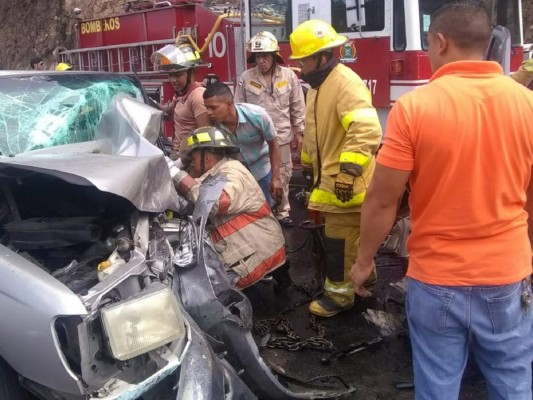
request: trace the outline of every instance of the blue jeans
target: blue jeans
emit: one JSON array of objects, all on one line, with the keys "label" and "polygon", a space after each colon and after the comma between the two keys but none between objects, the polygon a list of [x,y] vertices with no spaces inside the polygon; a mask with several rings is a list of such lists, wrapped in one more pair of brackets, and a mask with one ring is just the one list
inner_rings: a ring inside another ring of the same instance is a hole
[{"label": "blue jeans", "polygon": [[531,307],[526,307],[522,299],[522,295],[531,295],[531,283],[529,279],[513,284],[501,286],[485,286],[467,287],[430,285],[410,278],[406,303],[406,309],[412,346],[416,396],[416,400],[449,400],[458,398],[462,378],[470,349],[487,383],[489,400],[532,400],[532,373],[533,349],[532,314]]},{"label": "blue jeans", "polygon": [[270,193],[270,184],[272,175],[271,170],[267,175],[259,180],[258,183],[262,191],[269,206],[272,207],[273,205],[273,199]]}]

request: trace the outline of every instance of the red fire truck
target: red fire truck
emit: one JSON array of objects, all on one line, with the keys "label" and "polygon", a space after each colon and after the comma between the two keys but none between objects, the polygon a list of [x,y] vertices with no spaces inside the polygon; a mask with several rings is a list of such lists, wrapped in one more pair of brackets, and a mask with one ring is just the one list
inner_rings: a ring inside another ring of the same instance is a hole
[{"label": "red fire truck", "polygon": [[[247,40],[258,31],[268,30],[278,38],[285,59],[289,65],[296,66],[287,59],[290,52],[288,40],[293,28],[305,20],[316,18],[328,21],[339,32],[349,37],[350,41],[338,51],[341,61],[353,69],[364,79],[373,95],[373,100],[384,126],[390,105],[401,95],[428,82],[431,72],[427,54],[427,35],[431,13],[443,0],[241,0],[238,9],[227,6],[208,6],[207,2],[175,0],[154,2],[152,7],[102,19],[79,21],[77,30],[79,49],[61,52],[62,60],[74,64],[74,69],[137,73],[150,95],[159,102],[172,98],[173,90],[164,74],[159,74],[150,61],[151,53],[168,43],[172,43],[179,34],[189,34],[195,39],[201,49],[203,59],[212,66],[198,71],[199,78],[211,73],[228,83],[235,83],[241,72],[246,68],[245,45]],[[511,72],[518,68],[524,55],[521,0],[485,0],[492,13],[494,24],[507,27],[511,34]]]}]

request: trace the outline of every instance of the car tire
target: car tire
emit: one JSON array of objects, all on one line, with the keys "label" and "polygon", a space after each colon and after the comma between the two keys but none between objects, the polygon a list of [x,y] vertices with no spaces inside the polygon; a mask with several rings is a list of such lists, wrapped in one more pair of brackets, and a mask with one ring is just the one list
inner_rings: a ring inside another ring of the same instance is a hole
[{"label": "car tire", "polygon": [[2,359],[0,357],[0,400],[28,400],[32,398],[28,392],[22,388],[19,381],[17,373]]}]

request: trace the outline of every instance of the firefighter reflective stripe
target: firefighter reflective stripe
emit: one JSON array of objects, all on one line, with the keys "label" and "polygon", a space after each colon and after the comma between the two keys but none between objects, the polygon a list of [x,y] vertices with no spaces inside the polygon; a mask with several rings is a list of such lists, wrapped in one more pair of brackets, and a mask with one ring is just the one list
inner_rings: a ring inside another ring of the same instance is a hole
[{"label": "firefighter reflective stripe", "polygon": [[185,171],[180,171],[173,179],[174,186],[175,186],[178,193],[182,195],[187,196],[192,187],[199,183],[193,178]]},{"label": "firefighter reflective stripe", "polygon": [[211,237],[214,243],[216,243],[252,223],[262,218],[266,217],[270,215],[270,208],[266,201],[257,211],[252,213],[248,213],[236,214],[235,217],[227,221],[222,224],[217,226],[215,230],[211,233]]},{"label": "firefighter reflective stripe", "polygon": [[359,193],[353,196],[352,199],[346,202],[343,202],[337,198],[335,194],[318,188],[315,188],[312,192],[309,199],[310,203],[324,204],[333,205],[340,208],[349,208],[354,206],[358,206],[362,204],[364,200],[366,192]]},{"label": "firefighter reflective stripe", "polygon": [[301,153],[301,163],[309,165],[312,165],[313,163],[313,161],[309,154],[308,154],[303,151]]},{"label": "firefighter reflective stripe", "polygon": [[216,129],[213,139],[209,132],[199,132],[188,137],[187,140],[187,145],[192,146],[196,143],[204,143],[219,140],[225,140],[226,138],[223,134],[223,133],[217,130]]},{"label": "firefighter reflective stripe", "polygon": [[350,281],[344,282],[345,281],[339,282],[334,282],[327,278],[326,277],[324,288],[325,292],[345,295],[351,298],[353,297],[355,293],[352,283]]},{"label": "firefighter reflective stripe", "polygon": [[375,108],[361,108],[352,111],[343,117],[341,123],[346,132],[353,121],[354,122],[358,120],[369,119],[373,122],[378,118],[377,112]]},{"label": "firefighter reflective stripe", "polygon": [[340,155],[340,163],[343,164],[343,163],[354,164],[362,166],[364,168],[368,165],[370,161],[370,157],[368,157],[364,155],[359,153],[349,152],[342,152]]},{"label": "firefighter reflective stripe", "polygon": [[259,279],[264,276],[267,272],[274,269],[284,263],[286,258],[285,250],[284,245],[275,253],[270,257],[257,266],[249,275],[238,280],[236,287],[239,288],[244,288],[254,283]]}]

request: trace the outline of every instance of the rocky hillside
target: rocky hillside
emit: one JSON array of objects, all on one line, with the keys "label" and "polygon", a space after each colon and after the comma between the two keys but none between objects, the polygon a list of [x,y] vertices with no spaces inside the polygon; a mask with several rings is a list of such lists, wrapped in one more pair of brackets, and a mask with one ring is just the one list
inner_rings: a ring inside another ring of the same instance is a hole
[{"label": "rocky hillside", "polygon": [[[77,18],[89,19],[103,17],[124,12],[130,3],[139,3],[143,0],[128,1],[124,0],[0,0],[0,14],[2,22],[0,26],[0,69],[29,69],[29,59],[39,53],[51,60],[51,53],[53,49],[59,46],[73,49],[76,45],[76,28]],[[529,0],[522,0],[524,11],[525,43],[533,43],[533,2]],[[219,1],[223,4],[227,1]],[[77,14],[74,9],[78,9]]]},{"label": "rocky hillside", "polygon": [[[0,14],[2,22],[0,26],[0,69],[29,69],[29,59],[38,54],[51,61],[53,49],[57,47],[74,48],[76,44],[76,25],[78,18],[91,19],[124,12],[124,8],[128,1],[112,0],[0,0]],[[74,13],[77,7],[82,13]]]}]

